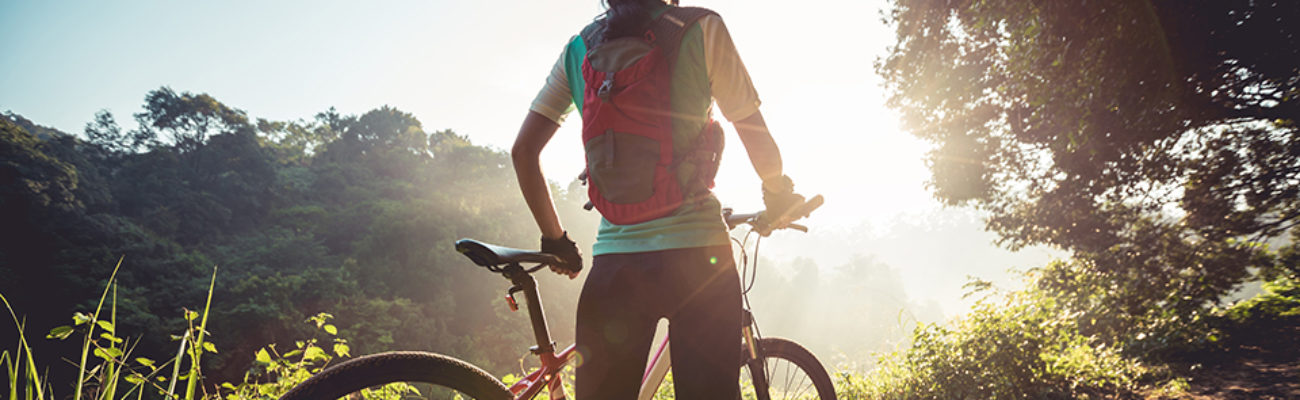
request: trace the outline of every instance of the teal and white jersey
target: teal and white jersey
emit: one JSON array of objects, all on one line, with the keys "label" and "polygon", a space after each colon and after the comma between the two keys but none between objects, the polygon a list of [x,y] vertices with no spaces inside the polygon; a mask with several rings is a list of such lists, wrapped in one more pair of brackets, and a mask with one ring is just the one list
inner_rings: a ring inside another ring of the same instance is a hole
[{"label": "teal and white jersey", "polygon": [[[759,110],[760,101],[723,21],[715,15],[703,17],[684,33],[672,79],[671,100],[675,145],[690,143],[709,120],[715,100],[724,118],[733,122],[750,117]],[[594,255],[653,251],[729,244],[729,237],[721,213],[720,202],[710,193],[707,198],[687,203],[668,216],[638,224],[616,225],[602,218],[593,250]],[[574,35],[567,44],[530,109],[560,124],[573,109],[580,110],[585,89],[581,68],[588,49],[581,35]],[[655,16],[667,9],[666,5]],[[574,143],[581,145],[580,137]],[[586,29],[593,29],[595,23]]]}]

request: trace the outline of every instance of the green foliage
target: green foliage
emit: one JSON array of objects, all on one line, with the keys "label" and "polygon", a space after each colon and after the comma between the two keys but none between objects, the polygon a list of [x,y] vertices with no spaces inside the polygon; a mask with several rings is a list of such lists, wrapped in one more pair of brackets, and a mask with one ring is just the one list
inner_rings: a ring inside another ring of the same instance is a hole
[{"label": "green foliage", "polygon": [[[1072,253],[1071,260],[1038,269],[1029,289],[1010,296],[1007,310],[977,310],[958,328],[920,331],[909,355],[927,363],[926,351],[981,350],[1022,361],[1011,365],[993,358],[954,367],[993,366],[1008,373],[1009,382],[982,378],[956,382],[963,374],[937,375],[935,387],[979,387],[980,398],[1010,384],[1047,397],[1073,395],[1054,360],[1100,357],[1077,364],[1082,381],[1069,383],[1095,391],[1129,387],[1119,376],[1094,377],[1088,365],[1108,366],[1116,355],[1158,364],[1185,350],[1210,346],[1218,340],[1212,308],[1258,271],[1264,279],[1295,272],[1294,250],[1272,253],[1266,245],[1300,222],[1300,96],[1300,71],[1275,57],[1300,57],[1300,42],[1271,40],[1294,35],[1300,5],[1165,0],[1141,1],[1038,2],[1021,0],[894,1],[886,18],[898,32],[898,42],[876,66],[909,131],[935,145],[929,157],[936,197],[951,205],[971,205],[987,213],[987,225],[1009,249],[1046,244]],[[1289,307],[1285,296],[1265,296],[1239,308],[1238,318],[1257,311],[1269,316]],[[1059,319],[1079,337],[1058,336],[1034,324]],[[900,358],[905,376],[928,376],[931,366],[912,367]],[[1011,339],[1012,348],[982,340]],[[1015,307],[1030,304],[1033,314]]]},{"label": "green foliage", "polygon": [[1138,387],[1138,379],[1151,371],[1143,364],[1123,355],[1120,349],[1096,337],[1081,334],[1080,319],[1048,292],[1033,289],[997,294],[990,293],[991,289],[981,289],[976,292],[984,294],[970,313],[946,325],[928,324],[918,327],[913,333],[910,346],[883,357],[877,369],[864,376],[847,373],[838,376],[837,387],[843,398],[905,399],[994,398],[1109,398],[1126,397]]},{"label": "green foliage", "polygon": [[[261,345],[310,333],[299,321],[327,309],[337,312],[339,332],[355,339],[351,353],[364,354],[396,347],[435,349],[496,370],[510,366],[530,340],[521,315],[502,312],[494,301],[505,282],[465,261],[450,245],[461,237],[477,237],[520,247],[535,246],[536,234],[516,187],[507,154],[474,144],[452,131],[427,132],[412,115],[386,106],[354,117],[329,109],[306,121],[260,121],[207,95],[161,88],[147,94],[135,129],[121,128],[108,112],[97,113],[81,138],[45,128],[11,113],[0,120],[0,271],[0,290],[27,314],[26,325],[44,330],[67,324],[61,316],[95,309],[94,294],[106,287],[103,267],[124,258],[129,266],[118,277],[115,327],[118,331],[183,332],[203,322],[158,317],[181,312],[179,305],[202,303],[213,287],[209,325],[222,327],[218,353],[200,353],[209,380],[237,380]],[[75,382],[78,371],[56,360],[77,357],[81,347],[55,341],[34,356],[57,382]],[[550,285],[545,296],[555,325],[571,325],[577,282]],[[577,231],[595,229],[595,214],[579,212],[583,196],[556,188],[559,206]],[[164,335],[145,335],[132,344],[144,354],[174,353],[177,345]],[[485,338],[474,333],[495,328],[517,333]],[[223,272],[214,285],[209,267],[220,264]],[[18,331],[0,328],[0,338]]]},{"label": "green foliage", "polygon": [[[98,400],[141,399],[148,392],[164,398],[180,399],[274,399],[326,367],[335,359],[350,357],[351,351],[347,340],[337,336],[339,329],[328,321],[334,317],[327,313],[319,313],[307,319],[327,340],[314,338],[296,341],[292,350],[280,354],[273,343],[254,352],[252,366],[239,384],[225,383],[213,386],[213,392],[195,391],[205,379],[201,366],[201,354],[219,354],[216,345],[205,339],[207,318],[211,311],[206,305],[203,313],[184,309],[181,317],[189,327],[180,335],[172,335],[172,339],[179,342],[179,352],[172,358],[160,363],[145,357],[131,356],[139,342],[120,337],[114,323],[116,312],[116,269],[104,292],[104,299],[115,293],[108,307],[89,314],[73,313],[72,324],[55,327],[45,337],[49,339],[64,340],[79,332],[84,338],[85,354],[76,366],[80,375],[73,388],[73,398],[90,398]],[[8,381],[8,399],[15,400],[21,398],[41,400],[57,398],[52,389],[56,387],[48,376],[38,375],[38,368],[32,355],[32,347],[23,339],[14,353],[7,350],[0,354],[0,365],[4,365]],[[407,384],[398,383],[362,391],[362,398],[370,400],[396,400],[411,394],[419,395],[419,389]],[[17,315],[4,296],[0,295],[11,315],[18,322]],[[184,395],[177,392],[178,382],[184,382],[186,387]],[[186,359],[190,362],[186,373],[180,373],[182,365]],[[110,319],[100,319],[101,311],[107,312]],[[210,307],[212,288],[208,291]],[[19,336],[24,333],[19,322]],[[86,353],[93,354],[94,358],[87,358]]]},{"label": "green foliage", "polygon": [[1294,278],[1283,276],[1263,284],[1263,293],[1249,299],[1237,303],[1219,312],[1219,316],[1225,320],[1220,322],[1230,334],[1239,335],[1268,331],[1274,327],[1300,325],[1300,282]]},{"label": "green foliage", "polygon": [[[260,348],[254,353],[253,364],[244,377],[243,381],[237,384],[227,382],[219,385],[221,389],[214,397],[229,400],[275,399],[328,366],[334,360],[351,356],[347,340],[337,336],[337,327],[327,322],[334,317],[328,313],[320,313],[308,318],[307,322],[317,329],[317,334],[324,333],[327,340],[323,341],[317,338],[296,341],[290,350],[281,353],[274,344]],[[420,394],[416,387],[403,383],[395,383],[379,388],[362,390],[362,398],[370,400],[387,399],[399,399],[408,394]]]},{"label": "green foliage", "polygon": [[[174,336],[181,340],[181,352],[174,358],[160,365],[150,358],[131,356],[139,342],[118,336],[117,319],[117,279],[120,262],[109,278],[94,312],[89,314],[78,312],[72,315],[73,324],[55,327],[46,335],[46,339],[65,340],[78,332],[83,336],[81,358],[76,365],[77,379],[70,388],[74,399],[88,398],[103,400],[122,398],[143,398],[144,393],[150,390],[168,398],[180,398],[175,393],[175,383],[183,379],[192,387],[200,378],[199,355],[204,352],[217,353],[216,347],[210,342],[188,339],[193,336],[202,337],[203,325],[192,327],[182,336]],[[15,354],[26,354],[26,359],[10,358],[8,350],[1,357],[9,376],[9,399],[18,399],[18,393],[24,393],[27,399],[43,400],[56,398],[56,387],[49,376],[37,374],[37,361],[32,355],[32,345],[25,340],[23,325],[18,322],[19,346]],[[190,358],[189,373],[183,377],[178,373],[187,348]],[[203,315],[187,310],[183,316],[186,321],[192,321],[201,317],[206,320],[206,309]],[[17,324],[17,315],[4,296],[0,295]],[[163,367],[172,363],[172,373],[169,379]],[[195,399],[194,390],[188,390],[184,399]],[[106,299],[110,301],[106,310],[103,306]],[[107,319],[103,319],[103,311],[108,313]],[[124,382],[127,390],[121,389]],[[209,300],[212,292],[208,290]]]}]

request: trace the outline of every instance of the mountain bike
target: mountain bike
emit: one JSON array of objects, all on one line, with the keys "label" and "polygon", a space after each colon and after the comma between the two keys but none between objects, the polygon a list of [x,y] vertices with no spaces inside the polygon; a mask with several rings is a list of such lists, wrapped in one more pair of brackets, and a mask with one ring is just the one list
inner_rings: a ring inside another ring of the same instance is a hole
[{"label": "mountain bike", "polygon": [[[519,309],[514,296],[522,291],[537,344],[528,350],[540,360],[540,367],[508,387],[483,369],[455,358],[435,353],[408,351],[389,352],[359,357],[328,368],[298,385],[282,396],[280,400],[337,399],[367,388],[398,382],[411,382],[435,385],[451,391],[449,398],[464,398],[498,400],[529,400],[546,391],[551,400],[565,399],[563,368],[576,357],[574,344],[556,352],[556,343],[552,341],[533,273],[560,260],[554,255],[494,245],[471,239],[461,239],[455,243],[456,249],[477,265],[504,276],[512,283],[505,296],[511,311]],[[748,292],[753,286],[753,275],[744,289],[741,341],[742,355],[736,366],[742,369],[741,382],[744,398],[764,400],[805,399],[836,400],[833,384],[826,370],[811,352],[791,340],[774,337],[762,337],[748,305]],[[738,214],[723,210],[729,230],[747,224],[750,228],[741,244],[742,283],[749,270],[749,258],[745,251],[748,240],[755,233],[761,238],[780,228],[807,231],[807,227],[789,222],[807,215],[822,204],[822,196],[815,196],[802,205],[793,208],[784,215],[768,219],[761,213]],[[649,400],[664,381],[671,364],[666,336],[653,354],[643,376],[639,400]],[[756,255],[752,266],[758,267]]]}]

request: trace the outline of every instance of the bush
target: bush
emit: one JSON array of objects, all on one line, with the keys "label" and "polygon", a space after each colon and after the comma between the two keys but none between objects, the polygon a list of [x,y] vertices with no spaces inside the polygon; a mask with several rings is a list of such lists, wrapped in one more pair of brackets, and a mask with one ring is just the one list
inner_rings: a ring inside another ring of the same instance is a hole
[{"label": "bush", "polygon": [[[919,326],[913,333],[910,346],[882,357],[878,369],[866,375],[840,374],[838,386],[842,398],[901,399],[994,399],[1017,398],[1035,399],[1128,397],[1137,387],[1137,379],[1149,370],[1140,363],[1124,356],[1119,349],[1097,338],[1081,336],[1076,313],[1062,307],[1054,298],[1032,287],[1028,289],[998,295],[986,293],[969,314],[946,325],[930,324]],[[988,290],[988,284],[976,284],[984,291]]]}]

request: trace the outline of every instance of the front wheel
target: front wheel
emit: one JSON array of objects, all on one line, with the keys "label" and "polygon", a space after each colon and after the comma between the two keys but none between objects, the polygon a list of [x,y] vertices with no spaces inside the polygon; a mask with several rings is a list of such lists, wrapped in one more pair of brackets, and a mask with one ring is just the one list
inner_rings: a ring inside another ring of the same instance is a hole
[{"label": "front wheel", "polygon": [[833,384],[825,369],[813,354],[797,343],[781,338],[768,337],[760,339],[757,348],[759,359],[750,358],[747,347],[742,350],[745,355],[741,374],[743,397],[747,399],[768,400],[804,399],[835,400],[836,396]]},{"label": "front wheel", "polygon": [[436,385],[435,392],[429,395],[451,398],[467,398],[483,400],[508,400],[513,396],[504,385],[481,369],[457,359],[427,352],[388,352],[356,358],[329,368],[301,383],[282,396],[279,400],[304,400],[337,399],[367,388],[398,382],[422,383]]}]

